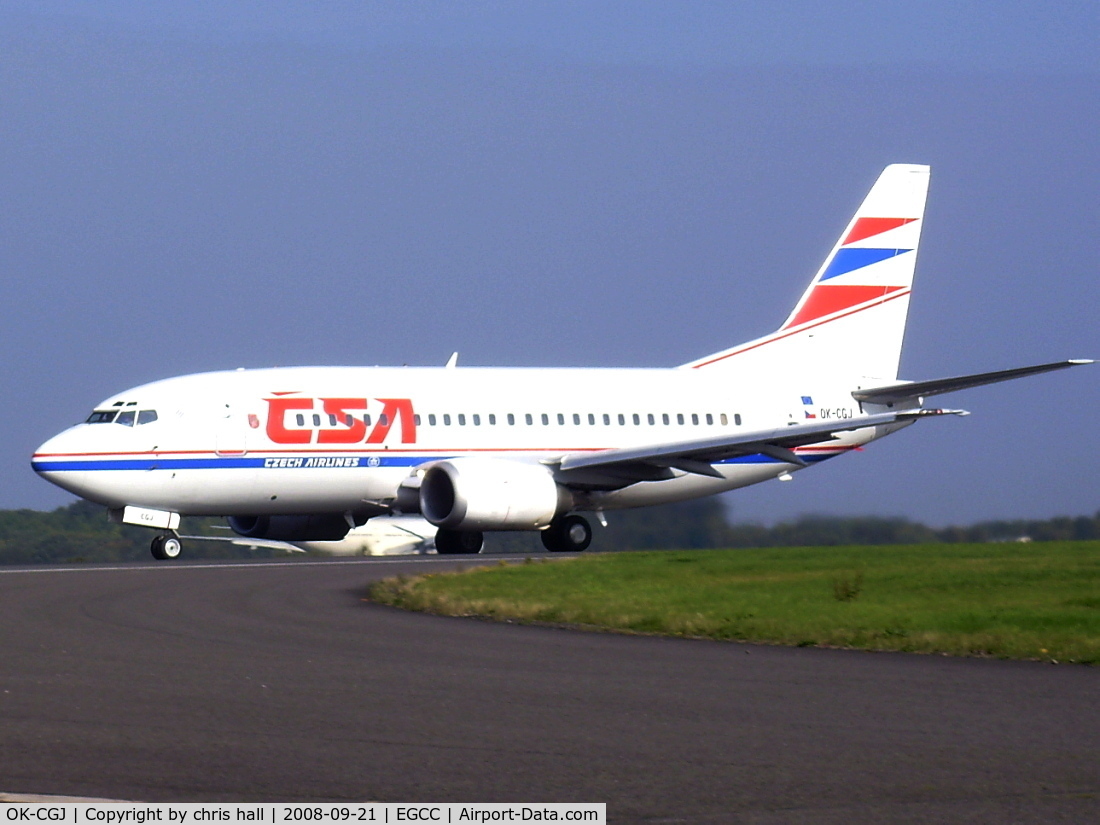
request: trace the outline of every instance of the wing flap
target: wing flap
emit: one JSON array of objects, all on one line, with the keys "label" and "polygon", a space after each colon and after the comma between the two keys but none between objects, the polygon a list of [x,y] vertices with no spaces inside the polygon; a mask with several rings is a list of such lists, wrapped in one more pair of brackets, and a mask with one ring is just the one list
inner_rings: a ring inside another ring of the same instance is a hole
[{"label": "wing flap", "polygon": [[631,448],[611,449],[597,452],[567,454],[549,464],[555,465],[563,483],[594,484],[605,478],[610,482],[617,480],[628,483],[661,475],[660,471],[672,469],[719,478],[723,476],[711,465],[719,461],[740,456],[763,454],[796,466],[805,466],[806,462],[792,451],[797,447],[829,441],[841,432],[894,423],[920,415],[919,409],[869,415],[845,421],[818,422],[811,424],[800,423],[780,428],[725,435],[703,439]]}]

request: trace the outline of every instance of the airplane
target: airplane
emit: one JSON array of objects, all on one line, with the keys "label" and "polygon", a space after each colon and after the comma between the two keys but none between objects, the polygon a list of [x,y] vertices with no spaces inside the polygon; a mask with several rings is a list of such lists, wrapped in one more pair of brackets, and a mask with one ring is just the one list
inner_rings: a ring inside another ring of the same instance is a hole
[{"label": "airplane", "polygon": [[379,556],[402,555],[420,555],[433,553],[435,549],[434,542],[437,528],[419,516],[402,515],[398,516],[380,516],[372,518],[366,523],[350,530],[341,541],[312,541],[298,542],[296,546],[309,552],[343,556],[358,555]]},{"label": "airplane", "polygon": [[203,541],[227,542],[254,550],[260,548],[288,553],[313,553],[338,556],[378,556],[431,554],[435,552],[434,540],[436,528],[420,516],[401,515],[397,516],[378,516],[350,530],[341,541],[309,541],[289,542],[258,538],[230,537],[203,535],[179,536],[179,538]]},{"label": "airplane", "polygon": [[106,507],[112,520],[157,529],[150,549],[157,560],[180,556],[180,515],[221,516],[244,539],[290,542],[341,541],[352,530],[379,516],[420,515],[436,528],[435,545],[439,554],[478,553],[486,531],[537,530],[549,552],[584,551],[593,539],[587,512],[604,522],[606,511],[691,499],[777,479],[854,450],[923,419],[966,412],[924,406],[930,396],[1093,362],[1081,359],[925,381],[899,381],[898,370],[930,174],[926,165],[893,164],[882,172],[785,321],[771,334],[669,369],[546,369],[458,367],[455,355],[442,367],[294,367],[211,372],[161,380],[124,391],[98,404],[87,419],[46,441],[32,456],[32,468],[49,482]]},{"label": "airplane", "polygon": [[433,553],[436,528],[421,516],[374,516],[364,524],[350,529],[343,539],[336,541],[301,541],[294,543],[276,542],[238,537],[232,540],[234,544],[245,546],[264,546],[274,549],[283,549],[289,552],[307,552],[340,556],[368,556],[421,555]]}]

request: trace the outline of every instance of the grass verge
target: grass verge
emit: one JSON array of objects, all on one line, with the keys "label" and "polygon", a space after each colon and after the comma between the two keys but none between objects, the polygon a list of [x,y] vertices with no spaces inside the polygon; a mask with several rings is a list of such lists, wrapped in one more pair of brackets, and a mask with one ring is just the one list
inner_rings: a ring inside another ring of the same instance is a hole
[{"label": "grass verge", "polygon": [[1013,544],[787,548],[624,553],[513,564],[381,581],[372,586],[368,596],[375,602],[436,614],[595,627],[612,631],[775,643],[1077,662],[1100,664],[1100,541]]}]

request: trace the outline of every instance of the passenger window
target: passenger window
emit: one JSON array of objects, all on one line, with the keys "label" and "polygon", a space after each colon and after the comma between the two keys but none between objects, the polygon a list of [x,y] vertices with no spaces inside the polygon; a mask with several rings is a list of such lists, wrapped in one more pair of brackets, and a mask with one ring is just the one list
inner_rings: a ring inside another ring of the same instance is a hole
[{"label": "passenger window", "polygon": [[603,414],[603,421],[604,425],[610,425],[611,421],[610,414]]},{"label": "passenger window", "polygon": [[430,426],[436,426],[436,414],[428,414],[428,421]]},{"label": "passenger window", "polygon": [[664,425],[668,425],[670,423],[670,419],[668,414],[666,413],[667,414],[662,414],[662,421]]},{"label": "passenger window", "polygon": [[514,426],[515,422],[515,418],[514,414],[510,413],[507,416],[507,421],[510,426]]},{"label": "passenger window", "polygon": [[305,427],[305,420],[303,414],[297,414],[295,418],[297,426],[301,427]]},{"label": "passenger window", "polygon": [[85,422],[91,424],[106,423],[111,423],[117,414],[117,410],[112,410],[110,411],[94,411]]},{"label": "passenger window", "polygon": [[363,415],[363,422],[367,427],[371,426],[371,415],[368,413]]},{"label": "passenger window", "polygon": [[457,417],[458,425],[465,426],[466,420],[465,414],[458,414]]},{"label": "passenger window", "polygon": [[564,414],[559,413],[558,415],[557,413],[557,421],[559,425],[564,425],[565,423],[565,418]]},{"label": "passenger window", "polygon": [[699,423],[699,418],[698,414],[697,414],[692,413],[691,416],[692,425],[698,425]]},{"label": "passenger window", "polygon": [[[414,414],[414,423],[417,427],[421,426],[421,418],[420,414]],[[349,427],[350,425],[350,415],[349,417]]]},{"label": "passenger window", "polygon": [[120,412],[114,423],[125,426],[133,426],[135,421],[136,411],[132,410],[125,410],[127,411]]},{"label": "passenger window", "polygon": [[443,422],[444,426],[450,426],[451,422],[451,418],[450,414],[443,414]]},{"label": "passenger window", "polygon": [[156,410],[141,410],[138,414],[137,424],[140,425],[155,422],[158,418]]},{"label": "passenger window", "polygon": [[496,425],[496,418],[495,414],[488,414],[488,423],[491,427]]},{"label": "passenger window", "polygon": [[707,415],[706,413],[706,421],[707,425],[713,425],[714,421],[713,420],[713,415],[708,413]]},{"label": "passenger window", "polygon": [[620,413],[619,415],[618,413],[618,421],[619,425],[625,425],[625,415]]},{"label": "passenger window", "polygon": [[577,413],[573,414],[573,423],[576,425],[580,425],[581,421],[581,416]]},{"label": "passenger window", "polygon": [[532,414],[526,414],[525,416],[525,420],[527,425],[532,425],[533,423],[533,419]]},{"label": "passenger window", "polygon": [[728,425],[728,419],[727,414],[723,413],[720,416],[720,423],[724,426]]},{"label": "passenger window", "polygon": [[389,423],[388,416],[384,413],[379,416],[378,423],[379,426],[385,428]]},{"label": "passenger window", "polygon": [[319,427],[321,423],[320,415],[315,413],[312,417],[314,427]]},{"label": "passenger window", "polygon": [[734,421],[735,425],[739,426],[742,424],[741,415],[739,414],[735,414],[734,417]]},{"label": "passenger window", "polygon": [[595,415],[590,413],[589,415],[588,413],[588,421],[589,425],[595,425],[596,422]]},{"label": "passenger window", "polygon": [[329,414],[329,427],[337,427],[337,416],[334,414]]},{"label": "passenger window", "polygon": [[549,418],[548,414],[543,413],[541,416],[542,424],[544,425],[548,425],[549,423]]},{"label": "passenger window", "polygon": [[634,425],[640,425],[640,415],[636,413],[634,414],[633,415],[633,421]]},{"label": "passenger window", "polygon": [[681,414],[677,414],[677,424],[682,425],[685,423],[684,416],[682,413]]}]

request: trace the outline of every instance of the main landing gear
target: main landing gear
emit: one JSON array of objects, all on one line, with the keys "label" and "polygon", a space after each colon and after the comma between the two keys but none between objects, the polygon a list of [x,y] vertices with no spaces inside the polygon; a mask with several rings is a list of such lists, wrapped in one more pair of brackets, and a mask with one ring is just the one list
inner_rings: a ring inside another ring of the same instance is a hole
[{"label": "main landing gear", "polygon": [[[546,549],[552,552],[582,552],[590,546],[593,535],[589,521],[578,515],[569,515],[552,521],[549,527],[540,533],[541,540]],[[482,532],[438,529],[435,539],[436,552],[442,555],[479,553],[483,546],[483,536]]]},{"label": "main landing gear", "polygon": [[578,515],[569,515],[552,521],[549,527],[540,534],[543,545],[551,552],[582,552],[588,548],[592,540],[592,528],[586,519]]},{"label": "main landing gear", "polygon": [[151,545],[151,552],[153,557],[158,560],[173,560],[179,557],[182,549],[181,541],[175,535],[169,534],[160,534],[153,539]]},{"label": "main landing gear", "polygon": [[476,554],[480,552],[483,546],[483,533],[475,531],[460,531],[445,529],[439,529],[436,534],[435,545],[438,554]]}]

